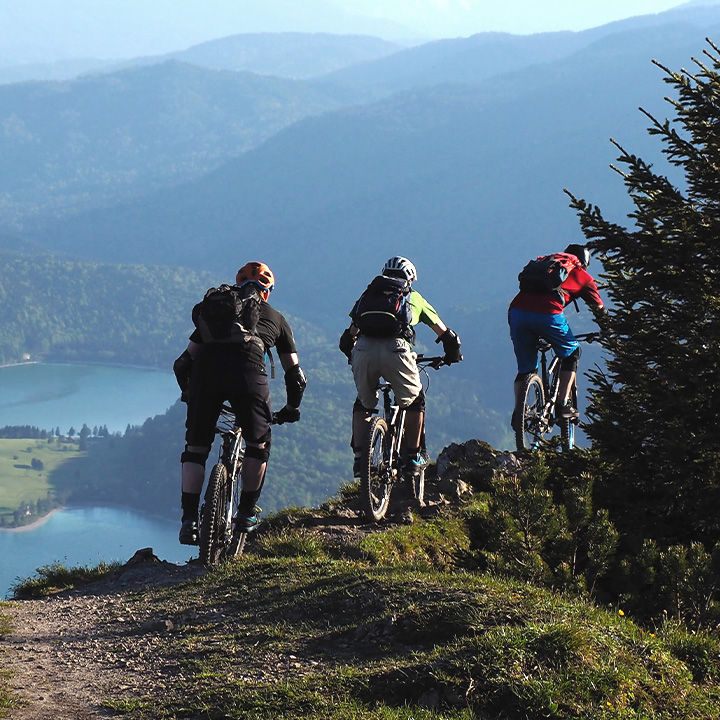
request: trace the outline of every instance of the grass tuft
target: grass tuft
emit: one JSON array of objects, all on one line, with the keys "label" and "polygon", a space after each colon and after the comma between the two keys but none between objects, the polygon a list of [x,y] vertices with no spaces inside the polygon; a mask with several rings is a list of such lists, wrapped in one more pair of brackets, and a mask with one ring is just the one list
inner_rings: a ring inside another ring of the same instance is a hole
[{"label": "grass tuft", "polygon": [[51,594],[76,587],[101,578],[120,567],[122,563],[101,563],[95,567],[79,566],[72,568],[67,568],[58,562],[36,569],[36,576],[16,582],[11,588],[13,599],[31,599],[45,597]]}]

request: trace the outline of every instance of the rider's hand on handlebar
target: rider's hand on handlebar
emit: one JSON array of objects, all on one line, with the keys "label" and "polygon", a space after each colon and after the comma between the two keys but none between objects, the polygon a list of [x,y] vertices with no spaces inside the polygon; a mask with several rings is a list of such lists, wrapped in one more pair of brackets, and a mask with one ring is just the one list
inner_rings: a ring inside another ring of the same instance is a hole
[{"label": "rider's hand on handlebar", "polygon": [[297,422],[300,418],[300,409],[286,405],[280,410],[273,414],[273,421],[277,424],[282,424],[286,422],[290,423]]},{"label": "rider's hand on handlebar", "polygon": [[448,328],[437,338],[435,342],[438,343],[442,342],[444,353],[444,360],[448,365],[462,361],[463,357],[460,351],[461,345],[460,339],[455,332]]}]

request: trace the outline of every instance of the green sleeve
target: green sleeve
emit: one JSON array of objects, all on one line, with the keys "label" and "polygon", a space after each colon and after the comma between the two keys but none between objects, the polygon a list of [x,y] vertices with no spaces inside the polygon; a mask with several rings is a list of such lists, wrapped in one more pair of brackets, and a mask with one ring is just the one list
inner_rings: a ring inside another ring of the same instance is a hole
[{"label": "green sleeve", "polygon": [[412,319],[411,323],[413,326],[421,322],[431,327],[441,322],[440,317],[434,307],[428,303],[418,291],[412,290],[410,297],[410,304],[412,312]]}]

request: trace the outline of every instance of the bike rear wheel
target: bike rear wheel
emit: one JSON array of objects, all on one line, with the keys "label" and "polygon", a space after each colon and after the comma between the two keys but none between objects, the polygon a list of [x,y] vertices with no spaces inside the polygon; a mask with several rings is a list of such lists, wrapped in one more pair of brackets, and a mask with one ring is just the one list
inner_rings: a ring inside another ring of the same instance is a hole
[{"label": "bike rear wheel", "polygon": [[544,415],[545,395],[541,378],[536,374],[531,374],[525,377],[520,394],[519,403],[515,410],[513,423],[516,436],[516,446],[518,451],[536,449],[549,429]]},{"label": "bike rear wheel", "polygon": [[389,505],[391,486],[390,468],[388,467],[386,441],[388,434],[387,422],[382,418],[375,417],[371,422],[369,435],[370,439],[363,456],[363,469],[361,479],[361,499],[364,512],[368,519],[377,522],[385,516]]},{"label": "bike rear wheel", "polygon": [[231,499],[231,490],[227,470],[224,464],[218,462],[212,469],[205,494],[200,520],[200,560],[206,565],[215,565],[228,557],[229,549],[231,545],[232,527],[228,527],[228,510]]}]

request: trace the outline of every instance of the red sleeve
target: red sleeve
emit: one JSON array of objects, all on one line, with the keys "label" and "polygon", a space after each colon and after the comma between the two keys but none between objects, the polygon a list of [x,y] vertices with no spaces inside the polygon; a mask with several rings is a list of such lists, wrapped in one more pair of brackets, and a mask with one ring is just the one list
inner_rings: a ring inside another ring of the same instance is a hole
[{"label": "red sleeve", "polygon": [[595,308],[602,308],[604,305],[602,298],[600,297],[596,283],[592,276],[579,266],[571,272],[567,279],[563,284],[562,289],[567,298],[566,305],[579,296],[589,306]]}]

